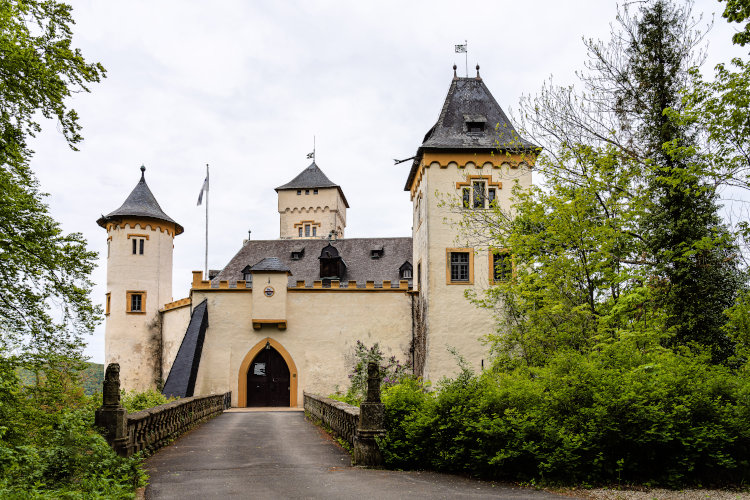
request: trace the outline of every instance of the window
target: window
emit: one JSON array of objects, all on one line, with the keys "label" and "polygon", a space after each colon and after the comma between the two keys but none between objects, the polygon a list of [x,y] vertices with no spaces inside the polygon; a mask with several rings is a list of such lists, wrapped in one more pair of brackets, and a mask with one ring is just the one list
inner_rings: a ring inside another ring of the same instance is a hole
[{"label": "window", "polygon": [[475,181],[472,183],[473,191],[473,208],[484,208],[485,194],[485,183],[482,181]]},{"label": "window", "polygon": [[417,272],[417,285],[419,289],[421,289],[421,285],[422,269],[421,262],[418,263]]},{"label": "window", "polygon": [[463,188],[462,193],[462,204],[464,208],[469,208],[470,206],[470,189],[468,188]]},{"label": "window", "polygon": [[467,132],[470,133],[480,133],[484,131],[485,127],[485,122],[473,122],[469,121],[471,122],[466,122]]},{"label": "window", "polygon": [[297,190],[297,195],[301,195],[302,193],[302,191],[301,190]]},{"label": "window", "polygon": [[299,237],[302,237],[303,235],[303,228],[301,227],[298,228]]},{"label": "window", "polygon": [[138,254],[143,255],[144,253],[144,242],[145,240],[141,238],[133,238],[132,241],[132,252],[134,255]]},{"label": "window", "polygon": [[110,314],[111,304],[111,293],[106,293],[105,306],[105,315],[109,315]]},{"label": "window", "polygon": [[469,248],[454,248],[446,250],[446,259],[447,269],[446,284],[473,284],[473,249]]},{"label": "window", "polygon": [[411,279],[412,277],[412,270],[410,269],[405,269],[402,274],[402,278],[405,279]]},{"label": "window", "polygon": [[318,193],[318,189],[314,189],[313,192],[314,195],[317,195]]},{"label": "window", "polygon": [[496,198],[496,189],[491,187],[488,191],[488,207],[492,207],[495,206]]},{"label": "window", "polygon": [[108,238],[107,243],[107,258],[111,257],[110,256],[111,244],[111,238]]},{"label": "window", "polygon": [[127,291],[126,294],[126,313],[145,313],[146,291]]},{"label": "window", "polygon": [[305,190],[305,195],[309,195],[310,194],[310,190],[308,189]]},{"label": "window", "polygon": [[371,249],[370,254],[371,259],[378,259],[384,256],[384,248],[382,247],[377,247],[379,248]]},{"label": "window", "polygon": [[307,224],[304,226],[305,230],[305,237],[309,237],[310,235],[311,226],[308,224]]},{"label": "window", "polygon": [[506,251],[498,251],[491,254],[491,268],[490,275],[491,281],[495,282],[509,280],[512,276],[512,259],[510,254]]},{"label": "window", "polygon": [[312,236],[316,236],[317,234],[317,228],[318,227],[314,226],[312,228]]}]

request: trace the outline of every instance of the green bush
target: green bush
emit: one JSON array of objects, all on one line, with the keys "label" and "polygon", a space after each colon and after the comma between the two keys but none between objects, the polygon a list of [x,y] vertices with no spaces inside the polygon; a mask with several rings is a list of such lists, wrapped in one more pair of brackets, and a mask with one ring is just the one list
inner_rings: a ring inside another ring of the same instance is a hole
[{"label": "green bush", "polygon": [[469,473],[488,478],[557,483],[639,483],[674,487],[691,484],[741,484],[750,479],[750,379],[747,369],[732,373],[727,367],[711,365],[707,356],[684,354],[658,349],[643,352],[625,341],[588,355],[573,352],[559,352],[543,367],[524,367],[473,374],[465,370],[454,379],[443,381],[435,392],[429,394],[416,381],[405,381],[384,391],[388,434],[381,444],[389,467],[427,468],[444,471]]},{"label": "green bush", "polygon": [[74,376],[70,377],[59,367],[43,366],[38,369],[43,372],[36,385],[25,385],[19,380],[17,367],[6,358],[0,358],[0,498],[132,498],[136,487],[145,485],[145,475],[141,469],[141,459],[119,457],[94,428],[94,411],[101,403],[101,397],[86,397]]},{"label": "green bush", "polygon": [[168,398],[159,392],[153,389],[148,389],[150,390],[140,392],[134,391],[122,393],[121,403],[127,409],[128,413],[132,413],[155,407],[178,399],[179,398]]}]

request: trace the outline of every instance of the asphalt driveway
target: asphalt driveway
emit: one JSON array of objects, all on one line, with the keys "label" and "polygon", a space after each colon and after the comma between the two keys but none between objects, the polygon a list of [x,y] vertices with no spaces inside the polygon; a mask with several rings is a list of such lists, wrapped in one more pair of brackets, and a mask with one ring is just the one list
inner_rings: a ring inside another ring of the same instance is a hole
[{"label": "asphalt driveway", "polygon": [[149,458],[146,463],[151,478],[145,494],[147,499],[205,499],[222,498],[273,499],[296,498],[353,499],[398,499],[473,498],[546,499],[563,497],[546,492],[431,472],[410,472],[364,469],[350,466],[350,456],[318,428],[306,420],[302,412],[261,411],[245,412],[229,411],[195,429]]}]

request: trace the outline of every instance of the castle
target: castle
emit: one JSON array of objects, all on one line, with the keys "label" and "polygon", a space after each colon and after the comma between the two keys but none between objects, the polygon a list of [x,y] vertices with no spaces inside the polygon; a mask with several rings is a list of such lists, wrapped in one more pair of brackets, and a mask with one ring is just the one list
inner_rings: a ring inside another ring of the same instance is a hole
[{"label": "castle", "polygon": [[510,211],[510,189],[515,182],[528,189],[537,148],[519,136],[479,75],[478,65],[476,78],[454,76],[436,123],[427,133],[411,163],[404,187],[412,199],[413,232],[410,238],[345,238],[347,201],[343,189],[328,178],[314,161],[293,180],[276,188],[280,218],[280,239],[247,241],[218,275],[207,281],[201,271],[194,271],[189,297],[174,301],[171,294],[173,240],[184,228],[164,213],[147,185],[142,167],[141,179],[120,208],[96,220],[107,232],[107,271],[105,363],[119,362],[124,389],[142,390],[163,385],[164,394],[187,396],[232,391],[232,406],[301,406],[303,391],[325,394],[347,386],[353,348],[358,339],[369,345],[378,342],[385,352],[410,362],[415,373],[434,381],[457,370],[450,346],[478,369],[489,355],[480,338],[496,329],[491,312],[473,306],[465,297],[466,289],[482,290],[497,280],[508,278],[512,268],[510,256],[503,250],[461,246],[455,225],[464,210],[483,210],[495,205]]}]

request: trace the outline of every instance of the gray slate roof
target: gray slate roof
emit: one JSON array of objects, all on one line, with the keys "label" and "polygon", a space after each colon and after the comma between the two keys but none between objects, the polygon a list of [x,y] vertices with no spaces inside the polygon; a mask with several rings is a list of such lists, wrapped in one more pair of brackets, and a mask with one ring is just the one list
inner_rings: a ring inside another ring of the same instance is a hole
[{"label": "gray slate roof", "polygon": [[[318,258],[323,248],[328,245],[328,239],[286,239],[284,240],[251,240],[246,243],[213,281],[226,280],[231,283],[243,279],[242,271],[246,266],[255,264],[267,257],[276,257],[284,267],[288,268],[292,274],[288,279],[289,286],[294,285],[297,280],[305,280],[307,286],[312,286],[312,281],[320,279],[320,262]],[[399,277],[399,267],[406,261],[412,261],[412,238],[408,237],[395,238],[362,238],[340,239],[332,242],[347,266],[347,272],[341,281],[355,281],[363,286],[366,281],[381,282],[388,279],[397,284]],[[383,255],[378,259],[371,259],[370,251],[379,247],[383,247]],[[298,260],[291,260],[291,251],[299,251],[300,247],[304,247],[304,256]]]},{"label": "gray slate roof", "polygon": [[[469,149],[484,150],[529,151],[536,150],[537,146],[519,136],[512,124],[481,78],[464,78],[454,77],[453,79],[437,122],[426,134],[412,165],[405,189],[408,191],[419,166],[424,150],[462,150]],[[484,122],[485,126],[483,132],[468,132],[466,122]]]},{"label": "gray slate roof", "polygon": [[193,397],[195,384],[208,322],[207,298],[195,307],[188,326],[177,354],[161,393],[168,397]]},{"label": "gray slate roof", "polygon": [[96,223],[105,229],[108,222],[126,217],[143,217],[155,219],[175,224],[175,234],[180,234],[184,231],[183,227],[164,213],[145,181],[145,167],[141,167],[141,179],[124,202],[119,208],[105,216],[100,217]]},{"label": "gray slate roof", "polygon": [[290,272],[289,268],[283,264],[279,258],[275,257],[266,257],[256,264],[251,267],[250,270],[252,272]]},{"label": "gray slate roof", "polygon": [[284,190],[311,189],[316,188],[337,188],[347,208],[349,208],[349,205],[340,186],[332,182],[317,165],[314,160],[312,163],[293,179],[289,182],[274,189],[277,191]]}]

